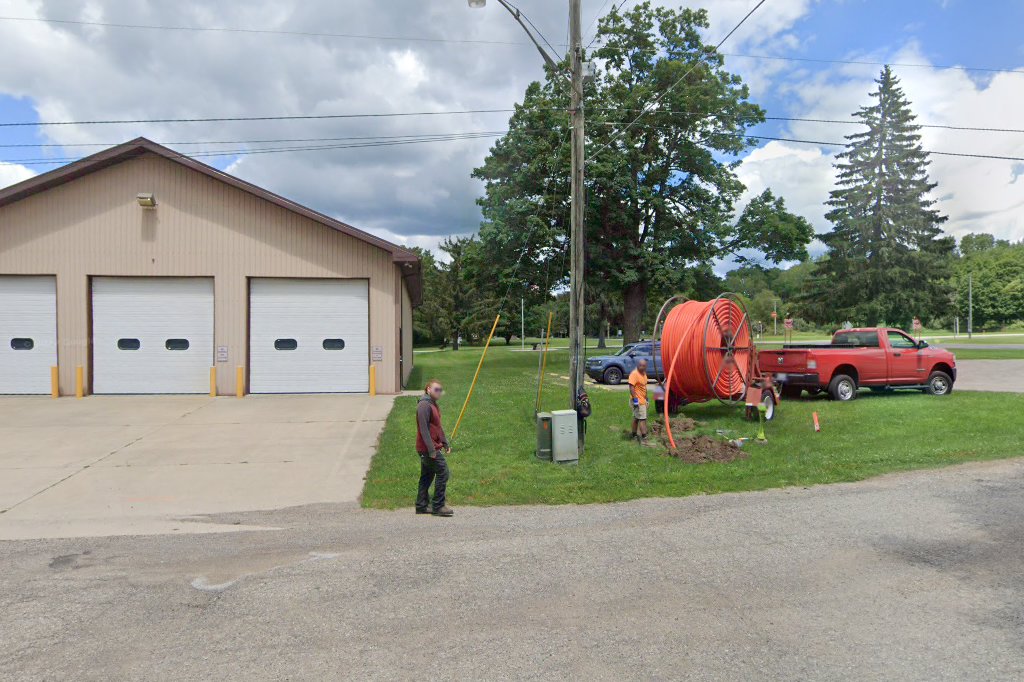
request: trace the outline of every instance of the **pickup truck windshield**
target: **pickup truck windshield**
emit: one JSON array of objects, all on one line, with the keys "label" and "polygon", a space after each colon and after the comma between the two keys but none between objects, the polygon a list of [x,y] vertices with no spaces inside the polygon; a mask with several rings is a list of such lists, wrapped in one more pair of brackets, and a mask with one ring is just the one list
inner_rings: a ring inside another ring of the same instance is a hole
[{"label": "pickup truck windshield", "polygon": [[879,348],[879,339],[877,331],[840,331],[833,336],[832,345],[837,345]]}]

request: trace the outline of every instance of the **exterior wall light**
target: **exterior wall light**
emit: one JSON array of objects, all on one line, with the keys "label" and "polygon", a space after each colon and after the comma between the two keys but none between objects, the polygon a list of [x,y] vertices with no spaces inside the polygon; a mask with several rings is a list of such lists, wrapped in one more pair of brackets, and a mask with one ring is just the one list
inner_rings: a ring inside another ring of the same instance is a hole
[{"label": "exterior wall light", "polygon": [[139,193],[137,196],[137,201],[140,207],[151,209],[157,207],[157,202],[153,193]]}]

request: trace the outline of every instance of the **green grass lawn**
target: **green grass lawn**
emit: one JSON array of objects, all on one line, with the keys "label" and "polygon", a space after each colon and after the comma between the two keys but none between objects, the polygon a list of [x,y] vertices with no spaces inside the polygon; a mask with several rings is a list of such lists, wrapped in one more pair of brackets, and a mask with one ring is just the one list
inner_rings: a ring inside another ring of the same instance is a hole
[{"label": "green grass lawn", "polygon": [[1019,345],[1024,346],[1024,334],[998,333],[991,334],[975,334],[969,339],[966,334],[961,334],[955,338],[950,335],[943,338],[933,340],[932,336],[924,336],[923,338],[930,343],[934,343],[938,345],[944,344],[973,345]]},{"label": "green grass lawn", "polygon": [[961,349],[952,349],[955,355],[958,360],[995,360],[1018,359],[1024,359],[1024,345],[1019,349],[977,349],[973,348]]},{"label": "green grass lawn", "polygon": [[[452,470],[451,505],[552,504],[606,502],[648,497],[690,495],[858,480],[891,471],[933,467],[962,462],[1024,455],[1023,395],[957,392],[941,398],[910,391],[876,395],[864,391],[856,402],[840,404],[821,399],[784,402],[767,429],[768,445],[747,444],[748,459],[729,463],[689,464],[667,457],[658,449],[642,447],[624,437],[630,422],[627,392],[596,387],[589,389],[595,413],[589,421],[587,449],[578,466],[560,466],[536,460],[534,416],[538,354],[517,352],[499,346],[491,349],[448,461]],[[365,485],[362,504],[371,508],[412,507],[419,463],[415,451],[415,397],[399,397],[389,418]],[[421,386],[427,378],[439,378],[448,390],[442,405],[445,426],[450,436],[479,357],[479,349],[418,354],[410,386]],[[701,433],[729,430],[732,437],[755,435],[757,426],[744,420],[741,411],[716,404],[685,407],[684,414],[702,422]],[[561,409],[568,403],[567,354],[550,353],[543,409]],[[823,432],[814,433],[811,414],[818,411]]]}]

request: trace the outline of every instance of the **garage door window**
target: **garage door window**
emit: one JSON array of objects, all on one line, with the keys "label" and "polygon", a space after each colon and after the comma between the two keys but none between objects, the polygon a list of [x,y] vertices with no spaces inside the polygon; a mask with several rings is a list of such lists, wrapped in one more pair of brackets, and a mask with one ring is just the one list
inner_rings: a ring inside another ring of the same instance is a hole
[{"label": "garage door window", "polygon": [[30,338],[13,338],[10,343],[12,350],[32,350],[34,347],[34,340]]},{"label": "garage door window", "polygon": [[188,339],[168,339],[165,343],[165,349],[172,351],[184,351],[189,349],[190,344]]},{"label": "garage door window", "polygon": [[140,349],[141,343],[139,339],[127,338],[118,339],[117,346],[119,350],[133,351]]},{"label": "garage door window", "polygon": [[279,351],[292,351],[297,349],[298,345],[296,339],[277,339],[274,343],[275,349]]},{"label": "garage door window", "polygon": [[344,350],[345,346],[344,340],[339,338],[333,338],[331,339],[324,339],[323,344],[323,348],[326,350]]}]

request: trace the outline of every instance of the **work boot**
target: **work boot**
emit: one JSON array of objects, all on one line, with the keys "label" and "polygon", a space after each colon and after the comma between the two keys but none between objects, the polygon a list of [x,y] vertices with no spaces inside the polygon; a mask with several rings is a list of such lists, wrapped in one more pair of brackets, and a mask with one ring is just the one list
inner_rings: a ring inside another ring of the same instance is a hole
[{"label": "work boot", "polygon": [[435,516],[446,517],[451,517],[454,515],[454,511],[446,505],[441,508],[435,510],[431,513]]},{"label": "work boot", "polygon": [[426,514],[430,514],[432,513],[430,509],[428,508],[416,508],[415,512],[417,515]]}]

